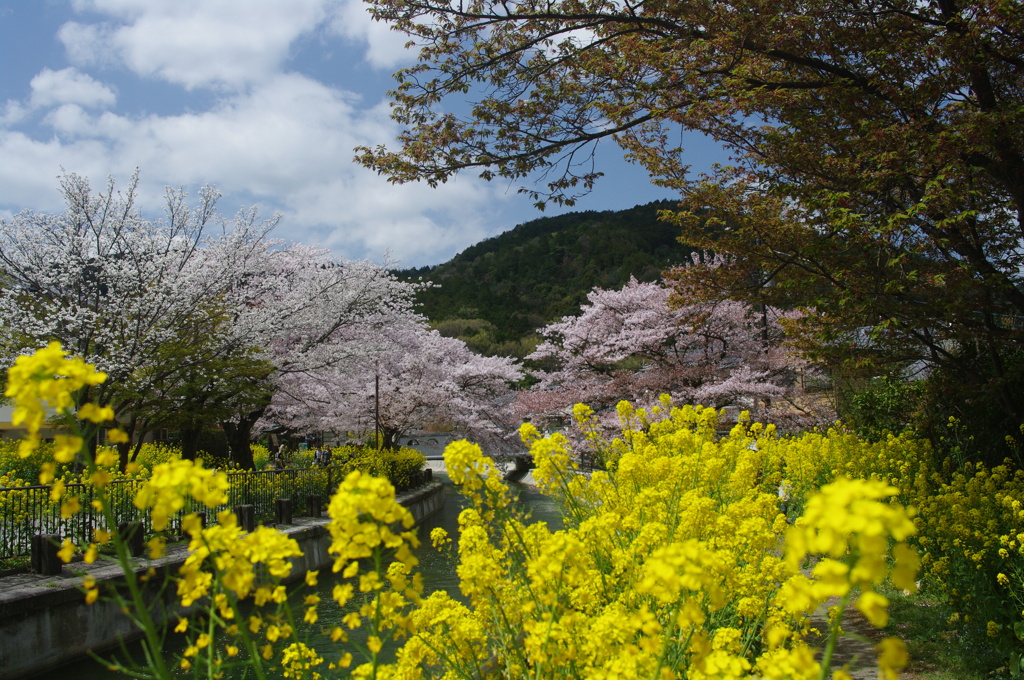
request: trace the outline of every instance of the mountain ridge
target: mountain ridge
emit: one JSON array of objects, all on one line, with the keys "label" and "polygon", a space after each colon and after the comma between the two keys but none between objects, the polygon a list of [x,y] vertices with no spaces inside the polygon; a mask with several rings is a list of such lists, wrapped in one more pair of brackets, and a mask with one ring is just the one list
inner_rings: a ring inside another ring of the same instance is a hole
[{"label": "mountain ridge", "polygon": [[678,243],[678,227],[657,219],[658,210],[677,208],[677,201],[663,200],[616,211],[585,211],[535,219],[466,248],[447,262],[433,266],[395,270],[395,275],[404,281],[425,280],[436,284],[418,293],[421,311],[443,335],[464,339],[475,352],[524,356],[536,345],[536,330],[567,315],[574,315],[594,287],[619,288],[633,276],[642,281],[658,280],[663,270],[686,261],[693,249]]}]

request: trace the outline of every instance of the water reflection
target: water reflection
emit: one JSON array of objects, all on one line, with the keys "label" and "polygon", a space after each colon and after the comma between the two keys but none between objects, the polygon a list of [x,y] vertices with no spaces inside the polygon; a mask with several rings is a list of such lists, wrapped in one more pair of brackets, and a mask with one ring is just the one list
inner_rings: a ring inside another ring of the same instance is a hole
[{"label": "water reflection", "polygon": [[[446,483],[447,499],[442,509],[417,527],[421,545],[416,551],[424,583],[425,595],[437,590],[447,590],[452,598],[465,601],[459,589],[456,571],[458,526],[458,515],[469,503],[451,484],[444,472],[435,470],[435,477]],[[314,591],[320,596],[319,619],[315,625],[302,627],[301,639],[308,637],[305,641],[320,652],[328,661],[336,661],[346,649],[347,645],[331,642],[325,631],[340,625],[344,615],[359,608],[358,596],[344,608],[338,607],[332,598],[332,590],[338,579],[327,568],[322,570],[317,588],[300,585],[293,586],[290,595],[296,616],[302,618],[304,597]],[[524,483],[509,484],[517,499],[517,504],[532,520],[545,522],[553,529],[561,527],[561,517],[557,503],[542,494],[529,484],[531,478],[527,477]],[[102,665],[90,660],[84,660],[48,672],[36,677],[40,680],[111,680],[118,678],[123,680],[126,676],[108,670]],[[430,532],[435,527],[443,527],[452,539],[451,549],[442,553],[431,547]],[[179,636],[169,632],[165,652],[169,655],[176,655],[184,648]],[[365,633],[357,629],[349,632],[352,641],[358,644],[365,643]],[[135,658],[141,658],[139,645],[131,645],[130,650]],[[395,645],[385,646],[381,653],[389,657],[393,653]],[[228,680],[236,680],[245,676],[240,669],[236,674],[227,674]],[[192,677],[192,672],[179,671],[182,678]],[[359,661],[362,657],[353,651],[354,658]]]}]

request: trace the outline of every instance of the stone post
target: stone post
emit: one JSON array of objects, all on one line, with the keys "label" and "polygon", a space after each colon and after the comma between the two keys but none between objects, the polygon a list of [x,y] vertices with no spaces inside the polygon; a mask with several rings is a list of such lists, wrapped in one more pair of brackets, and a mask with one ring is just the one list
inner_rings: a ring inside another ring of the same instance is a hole
[{"label": "stone post", "polygon": [[118,524],[117,531],[122,540],[126,545],[131,556],[136,558],[144,554],[145,547],[143,527],[141,522],[123,522]]},{"label": "stone post", "polygon": [[275,500],[275,510],[276,520],[278,524],[283,524],[288,525],[292,523],[292,502],[291,498],[279,498]]},{"label": "stone post", "polygon": [[307,495],[307,516],[318,518],[322,516],[322,501],[321,496],[315,494]]},{"label": "stone post", "polygon": [[234,506],[234,511],[237,518],[239,526],[245,531],[250,532],[254,531],[255,527],[255,509],[254,505],[248,504]]},{"label": "stone post", "polygon": [[51,534],[47,535],[33,535],[31,541],[31,567],[33,572],[44,575],[59,575],[62,571],[63,564],[58,555],[61,539],[59,535]]}]

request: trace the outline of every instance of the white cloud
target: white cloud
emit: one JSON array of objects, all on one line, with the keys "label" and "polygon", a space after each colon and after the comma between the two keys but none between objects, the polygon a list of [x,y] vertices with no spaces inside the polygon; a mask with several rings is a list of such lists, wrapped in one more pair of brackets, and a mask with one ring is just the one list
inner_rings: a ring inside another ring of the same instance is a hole
[{"label": "white cloud", "polygon": [[8,100],[4,105],[3,111],[0,115],[0,126],[13,126],[25,121],[34,111],[56,107],[57,110],[47,114],[49,124],[60,127],[56,121],[68,115],[60,110],[69,107],[77,110],[81,107],[94,108],[109,108],[116,105],[117,97],[113,88],[72,67],[59,70],[44,69],[30,80],[31,96],[27,101]]},{"label": "white cloud", "polygon": [[416,52],[405,47],[410,37],[403,33],[392,31],[388,24],[373,20],[368,11],[367,5],[361,0],[344,0],[331,23],[331,27],[338,35],[363,42],[366,46],[366,59],[374,68],[391,69],[415,61]]},{"label": "white cloud", "polygon": [[31,103],[33,107],[45,107],[68,104],[80,105],[85,107],[106,108],[115,105],[117,97],[112,88],[73,68],[66,68],[56,71],[45,68],[31,80],[30,85],[32,90]]},{"label": "white cloud", "polygon": [[354,146],[393,138],[398,130],[386,116],[387,106],[359,110],[357,97],[295,73],[270,78],[242,94],[223,98],[217,106],[206,111],[169,116],[133,116],[109,111],[94,113],[68,103],[51,110],[45,120],[55,133],[48,141],[37,141],[17,132],[0,133],[0,157],[18,161],[0,165],[0,205],[27,204],[37,209],[57,210],[55,177],[62,167],[88,177],[99,186],[109,173],[124,182],[136,166],[142,168],[142,203],[148,214],[157,215],[163,186],[215,184],[225,195],[220,208],[229,215],[255,201],[266,215],[278,210],[285,214],[278,235],[287,239],[322,244],[342,257],[369,257],[380,261],[388,252],[406,264],[436,263],[487,234],[480,214],[502,202],[489,184],[466,177],[435,190],[420,184],[396,186],[352,162]]},{"label": "white cloud", "polygon": [[0,156],[5,159],[0,165],[0,205],[8,206],[6,213],[17,212],[26,207],[37,212],[55,212],[63,209],[58,190],[58,177],[62,169],[90,177],[100,184],[110,172],[126,179],[131,171],[113,167],[109,164],[109,150],[103,142],[92,139],[63,142],[53,137],[43,140],[34,139],[20,132],[0,130]]},{"label": "white cloud", "polygon": [[333,251],[351,256],[362,251],[378,261],[388,254],[404,266],[441,263],[458,251],[496,231],[499,225],[487,221],[484,213],[502,208],[500,197],[494,195],[494,187],[479,180],[465,177],[433,189],[422,183],[395,185],[371,172],[356,169],[350,175],[293,194],[290,198],[294,203],[287,212],[289,218],[281,227],[282,235],[291,233],[291,218],[300,224],[331,225],[318,233],[318,241]]},{"label": "white cloud", "polygon": [[104,122],[98,127],[124,155],[139,158],[143,166],[156,165],[187,182],[202,182],[216,177],[218,182],[264,196],[287,193],[313,180],[344,170],[351,165],[352,149],[358,142],[353,132],[359,116],[348,93],[327,87],[300,74],[278,76],[256,86],[248,93],[222,100],[215,108],[202,112],[163,117],[154,115],[138,121],[121,118]]},{"label": "white cloud", "polygon": [[57,37],[64,46],[69,59],[74,63],[82,66],[105,65],[111,65],[117,63],[117,55],[112,43],[114,35],[114,27],[106,24],[86,24],[75,22],[67,22],[59,29]]},{"label": "white cloud", "polygon": [[86,64],[116,62],[141,76],[156,78],[191,89],[205,87],[232,90],[242,89],[278,71],[289,55],[289,49],[298,37],[315,29],[326,16],[323,0],[219,0],[215,2],[200,0],[156,0],[143,3],[131,0],[90,0],[77,6],[110,16],[118,25],[85,25],[71,22],[61,27],[60,36],[71,59]]},{"label": "white cloud", "polygon": [[6,127],[15,125],[23,121],[30,112],[30,109],[22,102],[14,100],[8,100],[4,105],[3,113],[0,116],[0,126]]},{"label": "white cloud", "polygon": [[[370,19],[361,2],[241,0],[200,1],[80,0],[73,6],[84,14],[63,24],[58,34],[74,67],[39,71],[32,83],[32,94],[23,101],[6,101],[0,120],[0,216],[28,207],[41,212],[62,211],[56,180],[62,168],[87,177],[98,187],[111,175],[123,184],[137,167],[141,169],[139,204],[148,216],[159,218],[165,186],[184,186],[194,192],[201,184],[212,183],[224,194],[219,207],[226,216],[257,202],[263,214],[284,213],[277,237],[330,247],[337,256],[382,259],[388,252],[407,266],[436,263],[510,223],[495,216],[508,210],[514,198],[501,193],[503,189],[466,175],[435,190],[421,184],[396,185],[353,163],[354,146],[389,143],[398,132],[385,101],[366,102],[347,88],[356,88],[347,72],[336,73],[340,87],[328,86],[307,74],[318,63],[305,50],[311,38],[329,51],[341,36],[366,46],[369,63],[389,67],[411,58],[400,37]],[[216,92],[167,106],[182,99],[180,90],[162,85],[164,81],[188,88],[213,88]],[[130,73],[149,79],[142,87]]]},{"label": "white cloud", "polygon": [[44,120],[57,132],[64,138],[73,138],[92,135],[94,129],[94,118],[87,113],[83,108],[75,104],[65,104],[49,112]]}]

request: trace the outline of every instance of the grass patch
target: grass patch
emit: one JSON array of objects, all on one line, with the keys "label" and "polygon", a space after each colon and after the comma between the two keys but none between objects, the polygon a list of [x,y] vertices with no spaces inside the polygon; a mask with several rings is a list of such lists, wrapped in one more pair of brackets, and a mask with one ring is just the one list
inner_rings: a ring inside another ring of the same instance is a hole
[{"label": "grass patch", "polygon": [[4,559],[0,559],[0,574],[17,572],[29,569],[31,562],[30,556],[19,556]]},{"label": "grass patch", "polygon": [[899,636],[907,645],[911,660],[910,665],[900,677],[908,680],[1010,680],[1005,656],[997,648],[994,640],[986,635],[985,623],[959,620],[953,607],[937,595],[924,593],[907,596],[894,592],[884,592],[890,600],[890,620],[885,634]]}]

